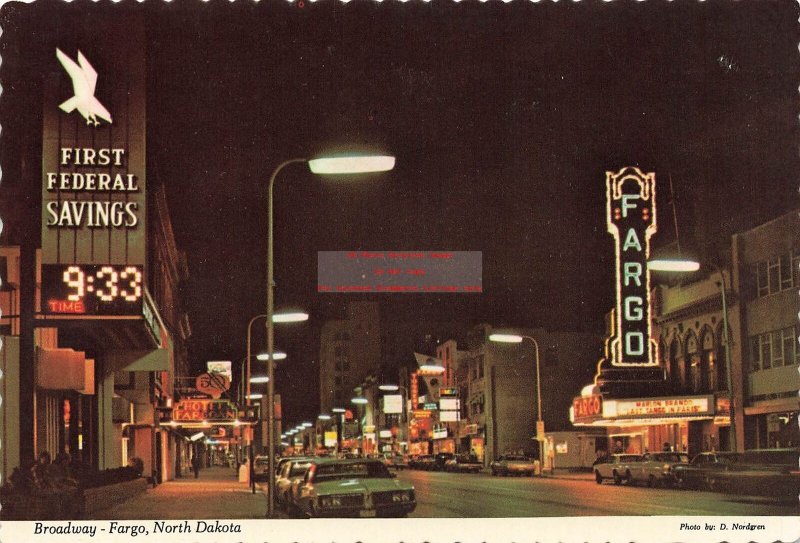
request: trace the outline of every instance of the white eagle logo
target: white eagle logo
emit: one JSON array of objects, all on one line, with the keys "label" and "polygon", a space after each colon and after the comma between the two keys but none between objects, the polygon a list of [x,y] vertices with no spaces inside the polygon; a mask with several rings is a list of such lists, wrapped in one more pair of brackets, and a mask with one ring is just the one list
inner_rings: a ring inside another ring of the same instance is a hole
[{"label": "white eagle logo", "polygon": [[77,63],[57,48],[56,55],[72,81],[74,96],[61,104],[59,108],[68,114],[76,108],[86,120],[88,125],[99,126],[98,117],[112,124],[112,119],[110,113],[94,96],[97,79],[97,73],[82,53],[78,50]]}]

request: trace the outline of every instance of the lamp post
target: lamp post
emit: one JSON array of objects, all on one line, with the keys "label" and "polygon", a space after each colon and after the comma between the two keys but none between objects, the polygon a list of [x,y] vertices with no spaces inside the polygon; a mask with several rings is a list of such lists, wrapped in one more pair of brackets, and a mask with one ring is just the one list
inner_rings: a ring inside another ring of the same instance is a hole
[{"label": "lamp post", "polygon": [[363,406],[370,402],[367,398],[361,396],[350,399],[352,403],[358,406],[358,423],[359,427],[360,449],[360,454],[363,458],[364,452],[364,434],[362,416],[362,406]]},{"label": "lamp post", "polygon": [[337,439],[336,452],[337,456],[341,454],[342,438],[344,427],[344,421],[346,409],[341,407],[334,407],[331,411],[336,415],[337,429]]},{"label": "lamp post", "polygon": [[[735,413],[735,406],[732,376],[732,368],[730,352],[730,340],[725,281],[725,274],[719,266],[712,264],[713,269],[719,274],[720,280],[715,282],[720,291],[721,295],[723,326],[723,333],[725,341],[725,356],[727,384],[729,399],[730,432],[729,447],[732,452],[736,452],[737,448]],[[679,272],[690,272],[699,271],[700,265],[695,260],[652,260],[648,262],[648,269],[656,271]]]},{"label": "lamp post", "polygon": [[[278,174],[284,167],[295,163],[308,162],[310,170],[316,174],[330,174],[334,175],[388,171],[394,167],[395,160],[393,156],[352,156],[348,157],[339,157],[321,158],[310,160],[303,158],[290,159],[279,164],[271,174],[268,187],[268,221],[267,254],[267,353],[272,354],[274,347],[274,329],[273,324],[274,302],[273,234],[273,192],[274,184]],[[274,388],[273,363],[271,357],[268,363],[268,373],[267,410],[268,422],[267,426],[268,434],[268,478],[269,484],[267,517],[273,518],[275,510],[274,490],[275,484],[274,434]]]},{"label": "lamp post", "polygon": [[533,337],[525,335],[505,334],[491,334],[489,338],[491,342],[512,343],[521,343],[524,339],[528,339],[533,343],[535,350],[536,384],[537,396],[537,417],[536,436],[539,444],[538,451],[540,470],[540,476],[543,475],[543,461],[542,452],[544,440],[544,424],[542,416],[541,390],[540,375],[540,360],[538,343]]}]

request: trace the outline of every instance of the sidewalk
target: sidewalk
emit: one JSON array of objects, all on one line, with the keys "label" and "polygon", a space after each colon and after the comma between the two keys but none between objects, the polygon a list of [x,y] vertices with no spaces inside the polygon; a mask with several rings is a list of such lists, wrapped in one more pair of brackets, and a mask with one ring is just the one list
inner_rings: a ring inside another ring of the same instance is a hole
[{"label": "sidewalk", "polygon": [[261,519],[266,517],[267,505],[267,498],[262,485],[258,485],[254,495],[246,483],[238,482],[233,469],[226,467],[212,467],[201,470],[199,478],[195,479],[193,475],[163,483],[119,505],[99,511],[93,515],[91,519],[112,519],[133,520],[162,519]]}]

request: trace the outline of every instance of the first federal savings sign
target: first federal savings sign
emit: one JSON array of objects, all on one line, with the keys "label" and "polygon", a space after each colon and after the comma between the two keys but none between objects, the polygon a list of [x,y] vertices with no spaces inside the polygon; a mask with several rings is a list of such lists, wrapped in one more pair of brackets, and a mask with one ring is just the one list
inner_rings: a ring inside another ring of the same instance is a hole
[{"label": "first federal savings sign", "polygon": [[[144,31],[142,25],[126,23],[121,19],[103,22],[101,31],[88,36],[80,29],[71,41],[68,36],[51,54],[52,63],[44,82],[42,184],[42,265],[62,264],[146,265],[145,84]],[[110,36],[126,35],[126,40],[114,40]]]}]

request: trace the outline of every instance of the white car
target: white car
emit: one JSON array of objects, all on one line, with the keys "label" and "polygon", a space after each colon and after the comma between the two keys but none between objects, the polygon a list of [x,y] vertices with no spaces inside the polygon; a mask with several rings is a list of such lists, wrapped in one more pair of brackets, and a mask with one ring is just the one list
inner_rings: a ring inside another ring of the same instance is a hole
[{"label": "white car", "polygon": [[642,482],[651,487],[659,485],[670,486],[674,486],[676,481],[673,467],[676,465],[689,463],[689,458],[687,453],[672,452],[658,452],[656,453],[647,453],[643,455],[640,461],[627,464],[626,472],[626,479],[629,484],[634,484]]},{"label": "white car", "polygon": [[600,459],[594,464],[593,469],[597,484],[602,484],[603,480],[609,479],[613,480],[614,484],[619,485],[625,481],[628,464],[641,461],[641,455],[635,454],[613,454]]}]

